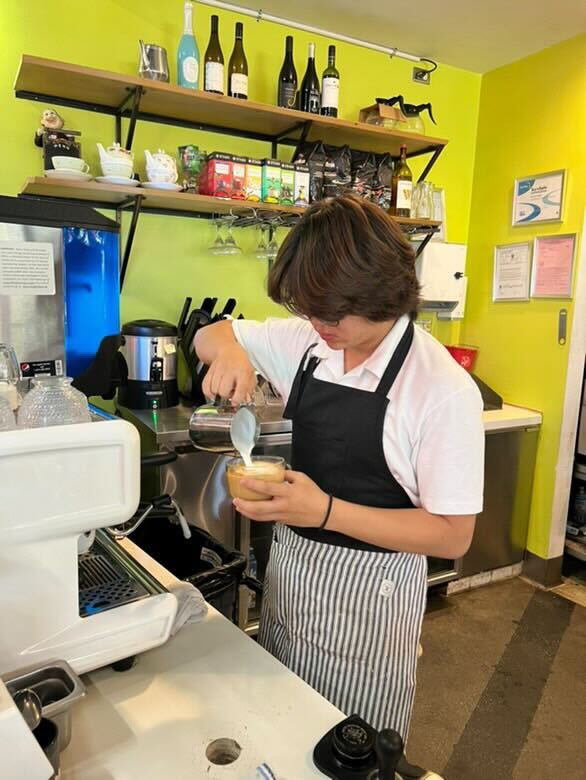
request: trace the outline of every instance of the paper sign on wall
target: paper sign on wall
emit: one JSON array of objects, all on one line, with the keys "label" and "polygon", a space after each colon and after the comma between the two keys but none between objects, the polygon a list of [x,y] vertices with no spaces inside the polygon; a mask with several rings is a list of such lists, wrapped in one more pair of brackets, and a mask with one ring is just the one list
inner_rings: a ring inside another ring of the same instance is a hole
[{"label": "paper sign on wall", "polygon": [[0,295],[55,295],[55,274],[53,244],[46,242],[8,242],[0,241]]},{"label": "paper sign on wall", "polygon": [[531,282],[531,296],[538,298],[570,298],[572,291],[572,276],[576,234],[555,236],[539,237],[534,240],[534,253],[533,270]]},{"label": "paper sign on wall", "polygon": [[494,253],[493,286],[493,301],[529,300],[529,294],[531,259],[531,246],[529,242],[496,246]]}]

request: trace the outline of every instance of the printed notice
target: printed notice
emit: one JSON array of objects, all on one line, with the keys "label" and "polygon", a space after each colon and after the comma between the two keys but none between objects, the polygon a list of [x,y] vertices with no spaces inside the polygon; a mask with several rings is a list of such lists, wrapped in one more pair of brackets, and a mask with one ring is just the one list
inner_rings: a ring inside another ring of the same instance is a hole
[{"label": "printed notice", "polygon": [[55,277],[53,245],[47,242],[6,242],[0,241],[0,295],[55,295]]},{"label": "printed notice", "polygon": [[520,243],[495,247],[494,258],[493,285],[493,301],[502,301],[529,300],[530,269],[531,263],[531,243]]},{"label": "printed notice", "polygon": [[576,234],[567,235],[540,237],[535,239],[532,285],[531,293],[533,297],[560,298],[571,298],[573,263]]}]

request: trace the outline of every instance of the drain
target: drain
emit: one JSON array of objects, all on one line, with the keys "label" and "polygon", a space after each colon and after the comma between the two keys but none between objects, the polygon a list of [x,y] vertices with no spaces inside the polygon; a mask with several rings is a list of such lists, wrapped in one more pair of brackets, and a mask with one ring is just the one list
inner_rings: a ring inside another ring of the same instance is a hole
[{"label": "drain", "polygon": [[227,738],[221,738],[213,741],[209,744],[206,750],[206,757],[210,763],[217,765],[228,765],[233,763],[239,758],[242,748],[235,740]]}]

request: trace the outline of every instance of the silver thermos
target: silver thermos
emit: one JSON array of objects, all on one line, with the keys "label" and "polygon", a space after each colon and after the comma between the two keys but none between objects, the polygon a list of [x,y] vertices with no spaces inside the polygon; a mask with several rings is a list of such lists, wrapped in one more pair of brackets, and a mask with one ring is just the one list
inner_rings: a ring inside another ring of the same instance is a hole
[{"label": "silver thermos", "polygon": [[167,322],[156,320],[137,320],[124,324],[122,331],[124,342],[120,350],[126,362],[127,376],[118,390],[118,401],[121,405],[131,409],[154,409],[165,408],[177,405],[178,401],[177,370],[177,327]]}]

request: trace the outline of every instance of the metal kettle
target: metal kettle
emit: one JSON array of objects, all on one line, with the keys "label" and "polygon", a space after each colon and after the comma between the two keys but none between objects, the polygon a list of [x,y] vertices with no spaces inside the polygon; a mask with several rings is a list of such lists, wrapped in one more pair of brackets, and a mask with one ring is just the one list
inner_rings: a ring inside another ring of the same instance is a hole
[{"label": "metal kettle", "polygon": [[169,69],[166,49],[155,44],[146,44],[141,40],[139,40],[140,51],[139,70],[139,75],[143,78],[165,82],[169,82]]},{"label": "metal kettle", "polygon": [[[234,453],[234,448],[231,437],[231,427],[233,418],[238,409],[232,406],[230,402],[217,397],[214,402],[205,404],[195,409],[189,421],[189,431],[191,440],[196,449],[219,453]],[[261,428],[254,404],[244,405],[254,413],[256,418],[255,445],[259,440]]]}]

